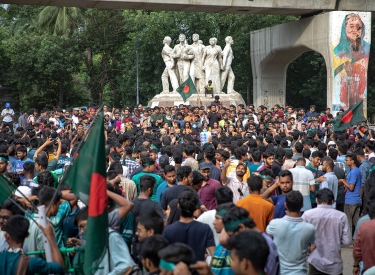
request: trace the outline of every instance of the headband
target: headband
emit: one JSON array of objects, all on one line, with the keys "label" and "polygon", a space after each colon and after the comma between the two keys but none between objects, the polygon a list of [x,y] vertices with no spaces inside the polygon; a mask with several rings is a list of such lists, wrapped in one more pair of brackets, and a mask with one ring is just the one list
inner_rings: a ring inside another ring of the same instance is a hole
[{"label": "headband", "polygon": [[156,150],[159,151],[161,149],[157,148],[154,144],[151,144],[151,147]]},{"label": "headband", "polygon": [[274,179],[269,176],[265,175],[260,175],[261,178],[268,180],[272,180]]},{"label": "headband", "polygon": [[224,225],[226,232],[231,232],[238,228],[240,224],[242,224],[249,219],[248,218],[247,216],[246,218],[236,219],[230,221],[224,224]]},{"label": "headband", "polygon": [[[369,172],[370,173],[375,170],[375,165],[373,166],[372,166]],[[1,159],[1,158],[0,157],[0,159]]]},{"label": "headband", "polygon": [[150,162],[148,162],[142,163],[142,167],[146,167],[149,166],[154,165],[154,161]]},{"label": "headband", "polygon": [[161,258],[159,265],[160,268],[162,268],[167,271],[174,271],[176,264],[175,264],[171,262],[166,261],[162,259]]},{"label": "headband", "polygon": [[216,215],[217,215],[221,217],[225,217],[224,216],[228,211],[224,209],[222,209],[218,211],[217,210]]},{"label": "headband", "polygon": [[6,162],[10,161],[6,159],[7,158],[1,157],[0,156],[0,160]]}]

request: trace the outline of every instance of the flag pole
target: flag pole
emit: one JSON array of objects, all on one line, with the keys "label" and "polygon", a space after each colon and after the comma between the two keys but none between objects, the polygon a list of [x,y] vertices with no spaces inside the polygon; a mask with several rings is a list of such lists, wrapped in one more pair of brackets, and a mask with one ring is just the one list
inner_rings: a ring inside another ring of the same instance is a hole
[{"label": "flag pole", "polygon": [[[84,142],[87,138],[90,132],[97,120],[101,111],[102,111],[103,105],[101,105],[98,112],[97,113],[92,122],[90,125],[90,127],[83,138],[82,139],[77,147],[77,149],[75,153],[75,156],[73,156],[72,160],[73,166],[75,157],[79,151],[82,146]],[[65,171],[62,177],[59,181],[58,185],[51,201],[46,211],[47,214],[53,202],[56,197],[57,193],[59,190],[61,186],[61,184],[60,184],[65,178],[67,174],[67,173],[72,165],[69,165],[67,169]]]},{"label": "flag pole", "polygon": [[28,212],[27,214],[27,211],[18,204],[15,200],[10,197],[8,199],[26,215],[24,216],[28,216],[35,224],[39,225],[38,221],[37,223],[36,221],[31,215],[30,216]]}]

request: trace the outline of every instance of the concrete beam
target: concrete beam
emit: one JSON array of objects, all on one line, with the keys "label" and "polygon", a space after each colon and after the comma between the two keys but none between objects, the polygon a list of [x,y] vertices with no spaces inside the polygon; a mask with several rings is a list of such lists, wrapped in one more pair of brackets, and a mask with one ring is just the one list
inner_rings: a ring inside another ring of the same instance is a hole
[{"label": "concrete beam", "polygon": [[[268,0],[211,0],[120,0],[0,0],[0,3],[9,4],[37,5],[48,6],[69,6],[89,8],[114,8],[129,9],[152,10],[182,11],[193,12],[206,12],[229,13],[263,14],[286,15],[303,15],[316,14],[325,11],[330,11],[335,10],[336,0]],[[340,3],[340,10],[354,9],[351,7],[355,5],[357,11],[366,11],[370,9],[375,10],[375,3],[371,0],[360,0],[356,1],[350,0],[342,0]]]}]

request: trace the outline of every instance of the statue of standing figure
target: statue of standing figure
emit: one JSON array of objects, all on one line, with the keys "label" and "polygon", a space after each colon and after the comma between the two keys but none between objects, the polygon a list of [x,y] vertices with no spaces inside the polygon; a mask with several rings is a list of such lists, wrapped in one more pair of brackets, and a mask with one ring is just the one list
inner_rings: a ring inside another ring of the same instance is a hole
[{"label": "statue of standing figure", "polygon": [[163,91],[165,93],[169,93],[169,87],[168,76],[170,80],[174,92],[175,91],[179,86],[178,80],[175,71],[175,64],[174,60],[172,56],[172,49],[170,46],[170,44],[172,40],[169,36],[166,36],[163,41],[164,46],[161,54],[166,66],[165,70],[163,72],[161,77],[162,81]]},{"label": "statue of standing figure", "polygon": [[192,38],[193,42],[191,46],[194,52],[194,57],[191,62],[190,71],[190,76],[194,83],[197,91],[200,93],[204,93],[205,79],[205,73],[202,68],[203,66],[203,56],[205,51],[205,47],[202,44],[198,34],[193,34]]},{"label": "statue of standing figure", "polygon": [[172,40],[169,36],[165,37],[163,41],[164,46],[161,54],[166,66],[161,77],[163,89],[163,93],[169,93],[169,86],[168,77],[170,81],[174,92],[184,82],[190,77],[193,81],[198,93],[204,93],[204,87],[210,79],[212,83],[214,94],[220,94],[227,80],[227,94],[235,93],[234,86],[235,76],[231,67],[232,62],[234,58],[232,48],[233,40],[230,35],[225,38],[226,45],[223,50],[217,43],[217,38],[213,37],[209,39],[209,45],[204,47],[202,40],[199,40],[199,34],[192,34],[193,45],[188,45],[185,34],[179,34],[179,44],[175,45],[173,49],[169,46]]},{"label": "statue of standing figure", "polygon": [[214,93],[221,93],[221,70],[223,70],[222,55],[222,50],[220,46],[216,45],[218,39],[214,37],[209,40],[210,45],[205,47],[205,51],[203,55],[203,69],[205,72],[205,76],[207,82],[211,79]]},{"label": "statue of standing figure", "polygon": [[234,58],[233,53],[231,46],[233,44],[233,40],[231,36],[227,36],[225,39],[226,45],[222,53],[223,59],[223,70],[221,74],[221,92],[223,88],[226,80],[228,77],[227,88],[227,93],[229,94],[233,92],[234,90],[234,86],[235,76],[232,70],[231,65]]},{"label": "statue of standing figure", "polygon": [[191,63],[190,62],[194,57],[194,52],[193,48],[189,45],[188,45],[186,41],[186,37],[184,34],[180,34],[179,37],[180,44],[176,45],[173,50],[172,55],[172,57],[176,59],[177,61],[177,67],[179,83],[180,85],[185,81],[187,80],[189,76]]}]

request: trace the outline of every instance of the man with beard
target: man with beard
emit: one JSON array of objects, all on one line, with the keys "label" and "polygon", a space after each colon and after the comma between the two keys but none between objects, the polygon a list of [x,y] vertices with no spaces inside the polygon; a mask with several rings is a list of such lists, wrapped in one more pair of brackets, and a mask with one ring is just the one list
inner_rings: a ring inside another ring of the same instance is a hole
[{"label": "man with beard", "polygon": [[[261,171],[265,169],[269,169],[272,170],[272,167],[275,159],[273,151],[267,150],[262,154],[264,163],[263,164],[263,165],[259,167],[257,171]],[[256,171],[251,171],[254,172]]]},{"label": "man with beard", "polygon": [[244,181],[244,176],[247,170],[248,169],[244,163],[239,163],[236,168],[236,175],[235,177],[227,176],[227,170],[231,163],[231,159],[228,159],[225,163],[221,174],[222,182],[222,184],[227,186],[232,190],[233,194],[233,203],[236,204],[239,200],[248,196],[249,192],[247,184],[245,180]]},{"label": "man with beard", "polygon": [[[286,194],[293,190],[293,175],[290,171],[286,170],[282,170],[276,179],[276,182],[268,189],[263,193],[262,197],[275,205],[274,214],[274,219],[276,219],[284,217],[286,213],[285,202]],[[282,194],[280,195],[272,196],[272,195],[278,187],[280,187]]]},{"label": "man with beard", "polygon": [[220,182],[211,178],[210,177],[210,167],[209,163],[205,162],[203,162],[199,164],[199,171],[205,178],[201,187],[198,192],[198,194],[199,198],[204,206],[209,210],[217,209],[216,208],[217,204],[216,202],[215,195],[215,191],[221,186]]}]

